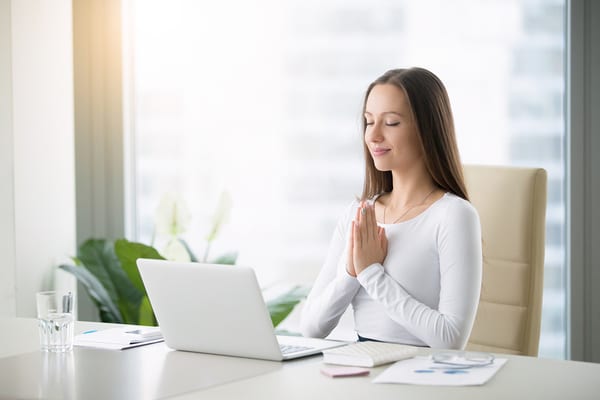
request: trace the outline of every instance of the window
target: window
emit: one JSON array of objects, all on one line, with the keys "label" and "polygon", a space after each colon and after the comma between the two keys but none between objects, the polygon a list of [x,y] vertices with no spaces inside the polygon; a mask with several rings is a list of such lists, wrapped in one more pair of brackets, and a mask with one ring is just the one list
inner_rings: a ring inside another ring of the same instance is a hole
[{"label": "window", "polygon": [[278,281],[312,282],[322,264],[335,222],[354,196],[360,194],[363,176],[360,119],[361,100],[368,84],[387,69],[403,66],[422,66],[432,70],[445,82],[451,98],[463,162],[539,166],[549,170],[545,287],[540,356],[564,358],[566,342],[564,160],[564,2],[528,0],[464,2],[422,1],[288,1],[262,0],[258,2],[226,1],[207,3],[188,0],[125,1],[127,44],[129,118],[132,178],[129,236],[148,243],[153,235],[154,212],[164,192],[177,192],[189,204],[193,221],[185,237],[196,253],[204,253],[204,238],[221,191],[230,193],[233,203],[230,219],[210,250],[213,255],[232,250],[239,251],[239,263],[254,266],[263,285]]}]

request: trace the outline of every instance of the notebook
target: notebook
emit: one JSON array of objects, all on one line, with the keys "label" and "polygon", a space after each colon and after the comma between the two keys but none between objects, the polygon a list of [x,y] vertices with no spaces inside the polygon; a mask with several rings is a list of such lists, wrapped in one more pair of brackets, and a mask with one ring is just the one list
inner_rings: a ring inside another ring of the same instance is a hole
[{"label": "notebook", "polygon": [[334,364],[364,367],[372,367],[414,357],[418,352],[417,348],[412,346],[399,344],[368,341],[353,344],[343,347],[327,350],[323,352],[323,362],[330,364]]},{"label": "notebook", "polygon": [[173,349],[223,355],[281,361],[320,353],[325,349],[346,345],[344,342],[291,336],[276,336],[273,326],[253,269],[249,267],[177,262],[161,260],[137,259],[137,265],[166,344]]},{"label": "notebook", "polygon": [[155,343],[163,341],[163,337],[158,327],[142,327],[138,328],[124,327],[86,331],[74,337],[74,345],[77,346],[121,350]]}]

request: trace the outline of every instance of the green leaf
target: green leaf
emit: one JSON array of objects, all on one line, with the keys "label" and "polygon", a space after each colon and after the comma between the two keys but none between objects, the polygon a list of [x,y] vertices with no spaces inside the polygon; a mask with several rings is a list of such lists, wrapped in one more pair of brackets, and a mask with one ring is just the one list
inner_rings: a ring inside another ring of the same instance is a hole
[{"label": "green leaf", "polygon": [[154,326],[158,325],[152,308],[149,300],[148,296],[145,295],[142,299],[140,306],[139,315],[138,325]]},{"label": "green leaf", "polygon": [[145,296],[146,291],[139,273],[136,262],[138,258],[155,259],[164,259],[155,248],[141,243],[131,242],[125,239],[120,239],[116,241],[114,246],[116,255],[120,262],[122,268],[133,285],[138,290]]},{"label": "green leaf", "polygon": [[207,242],[212,242],[217,236],[222,226],[228,218],[232,205],[231,196],[227,191],[223,191],[220,196],[217,204],[217,208],[215,214],[213,218],[213,224],[206,238]]},{"label": "green leaf", "polygon": [[79,267],[65,264],[58,267],[73,274],[77,279],[86,289],[92,300],[98,308],[101,321],[115,323],[122,323],[123,319],[119,311],[98,279],[83,267]]},{"label": "green leaf", "polygon": [[194,262],[198,262],[198,259],[188,244],[184,239],[178,238],[178,240],[185,248],[190,257],[190,261]]},{"label": "green leaf", "polygon": [[230,265],[235,265],[236,261],[237,261],[238,253],[236,252],[230,252],[225,254],[224,254],[212,261],[211,263],[215,264]]},{"label": "green leaf", "polygon": [[123,318],[123,322],[134,324],[138,321],[139,308],[143,293],[134,286],[121,266],[120,262],[115,253],[113,241],[101,239],[89,239],[80,246],[78,252],[78,257],[87,269],[98,279],[109,295],[112,301],[116,303]]},{"label": "green leaf", "polygon": [[307,296],[309,289],[301,286],[296,286],[284,294],[283,294],[267,302],[267,307],[269,311],[274,328],[285,319],[299,302]]},{"label": "green leaf", "polygon": [[118,299],[118,296],[114,281],[111,275],[109,266],[117,262],[116,257],[111,254],[113,245],[112,242],[104,240],[89,239],[80,246],[78,250],[78,260],[97,278],[108,293],[111,299],[116,303]]}]

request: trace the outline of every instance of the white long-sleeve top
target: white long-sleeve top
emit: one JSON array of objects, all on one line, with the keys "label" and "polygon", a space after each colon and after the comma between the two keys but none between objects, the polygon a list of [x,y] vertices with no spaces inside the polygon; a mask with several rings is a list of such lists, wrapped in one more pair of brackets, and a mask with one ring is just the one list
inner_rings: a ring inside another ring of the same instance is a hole
[{"label": "white long-sleeve top", "polygon": [[345,310],[351,304],[354,312],[355,330],[360,336],[383,341],[450,349],[463,349],[471,332],[479,299],[482,275],[481,229],[478,215],[474,207],[467,201],[451,193],[447,193],[419,215],[409,220],[394,224],[377,224],[384,227],[388,242],[388,252],[383,264],[376,263],[369,266],[355,278],[347,273],[346,266],[351,222],[360,203],[354,201],[337,224],[324,265],[305,303],[301,319],[301,330],[304,336],[325,337],[334,329]]}]

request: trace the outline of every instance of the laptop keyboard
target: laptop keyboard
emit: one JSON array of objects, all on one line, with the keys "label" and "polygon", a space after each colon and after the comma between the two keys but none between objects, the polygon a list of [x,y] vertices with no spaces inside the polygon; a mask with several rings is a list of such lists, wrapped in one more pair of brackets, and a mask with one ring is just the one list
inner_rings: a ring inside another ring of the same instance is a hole
[{"label": "laptop keyboard", "polygon": [[285,355],[312,349],[312,347],[299,346],[291,345],[281,345],[280,343],[280,349],[283,355]]}]

